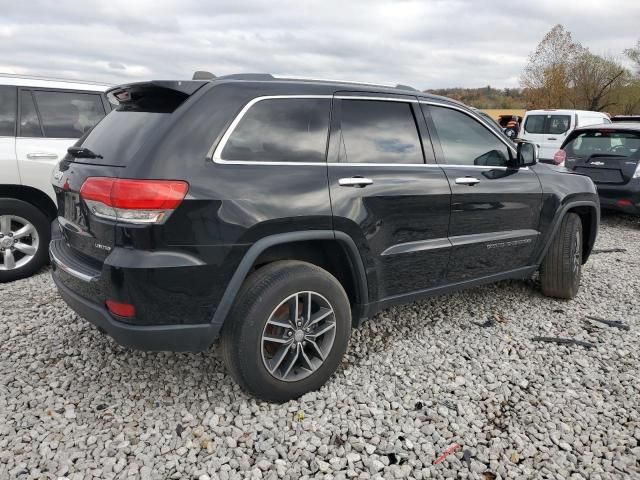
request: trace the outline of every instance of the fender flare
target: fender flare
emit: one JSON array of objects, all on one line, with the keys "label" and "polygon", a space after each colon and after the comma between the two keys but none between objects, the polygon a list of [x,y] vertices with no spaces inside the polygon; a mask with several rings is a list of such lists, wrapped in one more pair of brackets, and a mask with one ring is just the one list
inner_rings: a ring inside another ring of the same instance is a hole
[{"label": "fender flare", "polygon": [[[573,201],[561,207],[556,214],[552,226],[550,234],[543,249],[541,251],[536,261],[536,265],[540,266],[555,236],[563,218],[570,209],[577,207],[581,207],[585,206],[594,209],[596,212],[595,219],[595,223],[592,227],[592,231],[589,235],[593,237],[592,240],[595,242],[599,228],[600,217],[599,212],[599,206],[597,202],[586,200],[581,200],[577,201]],[[591,251],[588,251],[586,257],[587,259]]]},{"label": "fender flare", "polygon": [[211,324],[216,335],[222,327],[240,289],[252,266],[261,253],[272,246],[302,241],[317,240],[334,240],[346,247],[346,252],[354,270],[356,285],[361,303],[368,304],[368,291],[366,274],[363,262],[355,243],[351,237],[343,232],[328,230],[311,230],[290,232],[272,235],[259,240],[251,246],[242,259],[228,284],[215,312]]}]

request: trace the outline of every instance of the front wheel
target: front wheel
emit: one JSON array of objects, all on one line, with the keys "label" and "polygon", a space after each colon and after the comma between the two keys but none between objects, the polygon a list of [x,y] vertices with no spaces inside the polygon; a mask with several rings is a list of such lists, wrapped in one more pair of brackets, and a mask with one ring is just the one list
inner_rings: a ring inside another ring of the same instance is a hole
[{"label": "front wheel", "polygon": [[577,295],[581,276],[582,254],[582,225],[580,217],[574,213],[568,213],[564,217],[544,259],[540,269],[540,277],[543,295],[565,299],[572,299]]},{"label": "front wheel", "polygon": [[249,393],[267,401],[282,402],[296,398],[307,392],[320,388],[336,370],[347,348],[351,326],[350,306],[346,293],[337,279],[324,270],[311,264],[295,261],[278,261],[261,268],[249,276],[241,288],[229,317],[226,321],[221,336],[220,344],[222,355],[228,370],[236,382]]},{"label": "front wheel", "polygon": [[49,221],[43,212],[31,204],[20,200],[4,198],[0,198],[0,282],[5,282],[27,277],[39,270],[48,260],[48,246],[51,234]]}]

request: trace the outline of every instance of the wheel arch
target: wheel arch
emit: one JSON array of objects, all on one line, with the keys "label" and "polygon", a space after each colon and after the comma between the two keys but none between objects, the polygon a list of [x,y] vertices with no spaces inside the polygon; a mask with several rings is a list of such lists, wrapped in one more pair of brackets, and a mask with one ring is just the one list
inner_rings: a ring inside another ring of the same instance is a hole
[{"label": "wheel arch", "polygon": [[[271,262],[285,259],[305,261],[326,269],[338,279],[345,289],[352,305],[353,319],[355,324],[359,321],[362,307],[368,303],[368,295],[367,280],[363,262],[353,239],[343,232],[328,230],[312,230],[282,233],[269,236],[261,239],[252,245],[242,259],[231,279],[215,312],[212,323],[215,328],[221,328],[233,304],[243,282],[252,271]],[[347,260],[346,266],[342,260]]]},{"label": "wheel arch", "polygon": [[57,217],[57,207],[51,198],[44,192],[33,187],[21,185],[16,185],[12,184],[8,185],[0,185],[0,198],[10,198],[23,201],[32,205],[40,210],[52,221]]},{"label": "wheel arch", "polygon": [[567,213],[575,213],[580,217],[583,228],[582,230],[583,242],[582,263],[585,264],[589,257],[594,246],[599,227],[600,215],[600,211],[598,203],[594,201],[585,200],[569,202],[560,208],[555,215],[550,234],[547,238],[546,244],[542,250],[537,260],[537,265],[541,264],[557,232],[562,220]]}]

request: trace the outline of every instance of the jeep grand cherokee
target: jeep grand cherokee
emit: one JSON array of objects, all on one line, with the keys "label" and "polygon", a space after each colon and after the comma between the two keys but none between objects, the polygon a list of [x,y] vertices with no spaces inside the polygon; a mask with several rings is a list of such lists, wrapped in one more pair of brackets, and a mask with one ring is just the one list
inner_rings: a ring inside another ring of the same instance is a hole
[{"label": "jeep grand cherokee", "polygon": [[536,146],[523,142],[516,148],[471,109],[454,101],[408,89],[339,82],[278,79],[267,74],[223,76],[209,81],[157,81],[118,86],[107,93],[119,106],[74,146],[52,175],[59,206],[57,237],[50,244],[54,280],[62,297],[78,313],[124,346],[154,350],[203,351],[217,340],[230,374],[244,389],[266,400],[285,401],[322,386],[341,362],[353,326],[392,305],[502,279],[525,278],[539,270],[543,294],[564,298],[576,296],[582,267],[593,247],[599,223],[599,199],[591,179],[536,162]]}]

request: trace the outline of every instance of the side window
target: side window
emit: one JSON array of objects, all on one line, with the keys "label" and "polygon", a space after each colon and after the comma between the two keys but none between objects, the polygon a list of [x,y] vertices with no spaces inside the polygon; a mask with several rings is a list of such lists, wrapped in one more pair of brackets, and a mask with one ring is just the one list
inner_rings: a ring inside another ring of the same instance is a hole
[{"label": "side window", "polygon": [[8,136],[12,137],[15,136],[15,128],[17,105],[17,91],[16,87],[10,86],[0,86],[0,136]]},{"label": "side window", "polygon": [[569,129],[571,117],[567,115],[549,115],[547,118],[548,125],[545,133],[552,134],[563,134]]},{"label": "side window", "polygon": [[41,119],[45,138],[79,138],[87,131],[92,128],[105,116],[105,112],[100,95],[96,94],[68,92],[40,91],[33,91],[34,96]]},{"label": "side window", "polygon": [[283,98],[263,100],[256,103],[247,111],[229,137],[219,157],[225,160],[244,161],[325,162],[330,109],[330,99]]},{"label": "side window", "polygon": [[35,106],[31,91],[22,91],[20,95],[20,106],[21,110],[20,121],[20,130],[19,135],[23,137],[41,137],[43,136],[38,115]]},{"label": "side window", "polygon": [[416,164],[424,163],[423,155],[418,131],[412,109],[410,104],[405,102],[362,100],[342,100],[341,107],[341,131],[342,137],[340,157],[340,162],[359,163],[383,163]]},{"label": "side window", "polygon": [[422,105],[423,109],[429,109],[443,151],[445,163],[455,165],[500,166],[505,166],[510,158],[509,148],[483,125],[471,117],[459,111],[444,107]]}]

